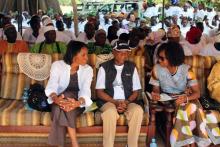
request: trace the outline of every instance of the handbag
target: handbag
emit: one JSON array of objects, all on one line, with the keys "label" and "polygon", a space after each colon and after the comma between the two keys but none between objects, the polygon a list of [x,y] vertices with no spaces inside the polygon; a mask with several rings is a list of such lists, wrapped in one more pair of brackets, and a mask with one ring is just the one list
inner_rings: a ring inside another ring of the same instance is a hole
[{"label": "handbag", "polygon": [[28,92],[28,96],[29,96],[27,100],[27,102],[29,106],[30,107],[36,110],[44,112],[50,112],[51,110],[51,106],[48,102],[47,100],[48,98],[45,93],[45,88],[40,84],[36,83],[31,85],[29,90]]},{"label": "handbag", "polygon": [[202,96],[199,100],[203,108],[203,109],[208,110],[215,110],[220,111],[220,103],[219,103],[215,100],[211,98],[208,96]]}]

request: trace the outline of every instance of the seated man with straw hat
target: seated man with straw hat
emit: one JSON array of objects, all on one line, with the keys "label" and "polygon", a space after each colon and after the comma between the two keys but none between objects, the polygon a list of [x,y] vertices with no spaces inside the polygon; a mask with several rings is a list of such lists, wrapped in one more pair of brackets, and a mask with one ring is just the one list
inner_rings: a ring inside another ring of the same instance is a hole
[{"label": "seated man with straw hat", "polygon": [[129,130],[128,131],[128,147],[138,147],[138,139],[140,131],[142,121],[143,117],[142,101],[137,100],[139,91],[141,88],[140,80],[138,74],[135,64],[129,61],[126,61],[128,57],[130,49],[127,43],[121,42],[117,42],[114,47],[113,50],[114,59],[108,61],[101,64],[97,77],[96,90],[98,98],[97,102],[97,106],[99,107],[102,112],[101,116],[103,121],[103,147],[114,147],[114,142],[116,131],[116,123],[119,118],[119,113],[124,113],[128,121]]}]

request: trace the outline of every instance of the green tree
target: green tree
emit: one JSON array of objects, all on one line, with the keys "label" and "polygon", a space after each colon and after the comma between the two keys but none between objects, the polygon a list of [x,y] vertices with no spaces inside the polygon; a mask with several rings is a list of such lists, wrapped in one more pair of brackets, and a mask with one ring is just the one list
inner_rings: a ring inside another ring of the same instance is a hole
[{"label": "green tree", "polygon": [[71,0],[59,0],[60,5],[71,5]]}]

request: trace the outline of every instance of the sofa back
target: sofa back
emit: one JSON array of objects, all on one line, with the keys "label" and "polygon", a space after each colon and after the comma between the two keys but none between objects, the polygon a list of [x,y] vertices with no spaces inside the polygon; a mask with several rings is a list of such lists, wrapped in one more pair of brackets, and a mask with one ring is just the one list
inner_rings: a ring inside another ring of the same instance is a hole
[{"label": "sofa back", "polygon": [[198,81],[200,87],[200,91],[202,96],[207,92],[207,79],[210,72],[213,66],[216,62],[216,59],[214,57],[208,56],[201,56],[197,55],[195,56],[189,56],[185,57],[185,63],[191,66],[191,68],[196,75],[196,77]]},{"label": "sofa back", "polygon": [[[24,88],[29,88],[31,84],[36,83],[40,83],[44,85],[44,87],[47,83],[48,79],[47,79],[43,81],[37,81],[33,79],[30,78],[21,71],[18,64],[17,59],[18,54],[16,53],[7,53],[2,56],[2,76],[0,98],[11,99],[21,100]],[[144,57],[140,56],[131,56],[130,55],[129,60],[134,62],[136,64],[137,70],[138,71],[142,87],[142,91],[144,91],[145,80],[144,77],[145,72],[144,67],[145,62]],[[95,99],[96,98],[95,91],[96,79],[98,70],[96,67],[96,61],[97,56],[95,54],[91,54],[88,59],[88,63],[93,69],[93,79],[91,87],[92,94],[92,98]],[[52,54],[52,62],[58,60],[62,59],[64,57],[60,54]],[[46,55],[49,56],[51,55]]]},{"label": "sofa back", "polygon": [[29,87],[31,80],[30,78],[23,74],[19,68],[17,61],[17,54],[15,53],[7,53],[2,56],[2,65],[1,90],[0,96],[1,98],[10,99],[17,99],[17,100],[21,99],[22,94],[24,89],[24,87]]},{"label": "sofa back", "polygon": [[[36,82],[39,83],[43,84],[45,86],[47,82],[48,79],[43,81],[37,81],[28,77],[28,76],[23,73],[19,67],[17,60],[18,53],[6,53],[2,55],[2,64],[1,83],[1,87],[0,98],[8,99],[12,99],[21,100],[22,98],[24,88],[29,88],[31,84],[36,83]],[[62,58],[62,55],[60,54],[53,54],[52,57],[52,61],[58,60]],[[47,55],[45,56],[49,56],[51,55]]]}]

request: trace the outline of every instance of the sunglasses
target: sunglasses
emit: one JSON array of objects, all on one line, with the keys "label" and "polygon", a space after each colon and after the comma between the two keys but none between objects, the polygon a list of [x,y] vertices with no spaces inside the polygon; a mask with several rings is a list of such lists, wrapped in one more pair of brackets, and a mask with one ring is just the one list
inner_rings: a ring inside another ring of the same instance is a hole
[{"label": "sunglasses", "polygon": [[162,56],[158,56],[158,59],[162,61],[164,61],[168,58]]}]

